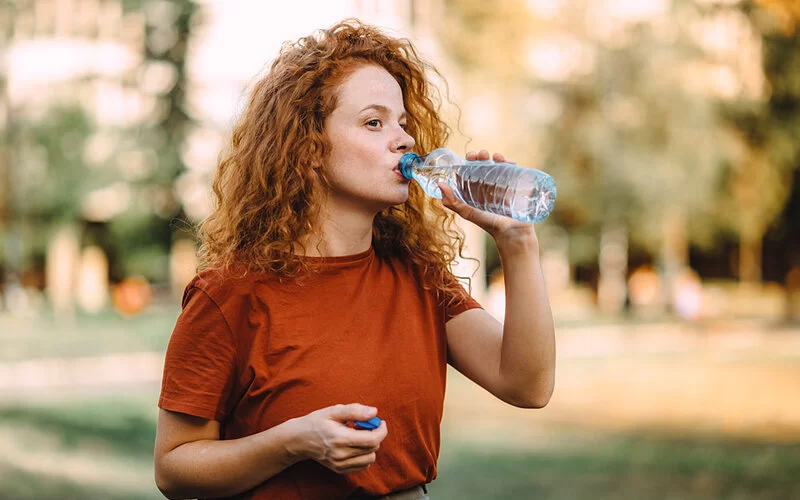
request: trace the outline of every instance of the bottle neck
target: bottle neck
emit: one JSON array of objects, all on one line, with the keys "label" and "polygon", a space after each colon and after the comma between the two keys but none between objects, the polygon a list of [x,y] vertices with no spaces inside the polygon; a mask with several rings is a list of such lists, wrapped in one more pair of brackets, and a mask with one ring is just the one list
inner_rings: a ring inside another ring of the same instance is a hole
[{"label": "bottle neck", "polygon": [[421,157],[415,153],[411,152],[405,154],[400,158],[399,165],[399,169],[403,176],[407,179],[412,179],[413,175],[413,168],[422,162],[422,157]]}]

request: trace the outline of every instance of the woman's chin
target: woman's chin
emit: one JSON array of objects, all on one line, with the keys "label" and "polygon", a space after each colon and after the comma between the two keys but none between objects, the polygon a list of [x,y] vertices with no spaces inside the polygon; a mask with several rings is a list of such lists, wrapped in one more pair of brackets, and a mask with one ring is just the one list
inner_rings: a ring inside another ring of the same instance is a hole
[{"label": "woman's chin", "polygon": [[406,196],[402,196],[394,197],[390,199],[384,200],[384,202],[378,211],[378,213],[383,212],[383,211],[392,207],[396,207],[404,204],[408,201],[408,197],[406,193]]},{"label": "woman's chin", "polygon": [[408,201],[409,195],[408,184],[398,186],[390,193],[386,193],[389,195],[385,198],[390,207],[391,206],[402,204]]}]

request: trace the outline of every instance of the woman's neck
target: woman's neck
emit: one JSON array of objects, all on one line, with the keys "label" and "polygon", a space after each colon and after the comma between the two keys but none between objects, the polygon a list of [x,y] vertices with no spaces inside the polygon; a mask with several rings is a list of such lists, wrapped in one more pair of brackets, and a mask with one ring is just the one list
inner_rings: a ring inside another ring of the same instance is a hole
[{"label": "woman's neck", "polygon": [[372,241],[372,232],[374,217],[366,217],[362,214],[336,212],[336,216],[332,216],[330,212],[323,212],[320,222],[314,226],[319,229],[301,241],[305,248],[305,255],[311,257],[334,257],[352,255],[366,251],[370,248]]}]

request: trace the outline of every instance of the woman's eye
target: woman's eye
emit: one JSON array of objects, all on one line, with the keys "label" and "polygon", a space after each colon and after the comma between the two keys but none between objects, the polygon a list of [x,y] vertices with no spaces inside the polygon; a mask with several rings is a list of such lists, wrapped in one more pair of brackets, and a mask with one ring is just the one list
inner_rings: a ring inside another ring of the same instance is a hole
[{"label": "woman's eye", "polygon": [[369,121],[365,124],[371,127],[380,127],[381,125],[381,124],[380,120],[374,119]]},{"label": "woman's eye", "polygon": [[400,127],[405,131],[407,130],[408,126],[407,124],[400,124]]}]

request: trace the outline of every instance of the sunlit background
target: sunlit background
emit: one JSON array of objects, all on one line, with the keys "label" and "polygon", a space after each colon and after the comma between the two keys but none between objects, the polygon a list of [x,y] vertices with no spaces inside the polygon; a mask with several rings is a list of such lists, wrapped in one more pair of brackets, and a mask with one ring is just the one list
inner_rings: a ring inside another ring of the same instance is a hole
[{"label": "sunlit background", "polygon": [[[450,372],[439,477],[430,488],[434,499],[800,498],[800,31],[800,4],[795,0],[335,0],[322,1],[0,0],[0,441],[0,498],[160,498],[152,478],[152,450],[163,353],[179,310],[180,295],[196,269],[194,225],[210,213],[209,189],[218,154],[256,76],[266,70],[282,44],[351,16],[380,25],[394,35],[408,37],[442,73],[442,114],[454,130],[448,146],[461,153],[486,148],[553,175],[559,190],[555,210],[537,229],[557,328],[558,366],[555,396],[545,410],[519,410],[500,403],[455,372]],[[471,277],[471,291],[492,314],[503,319],[503,275],[495,246],[479,230],[465,223],[470,260],[457,263],[457,274]]]}]

